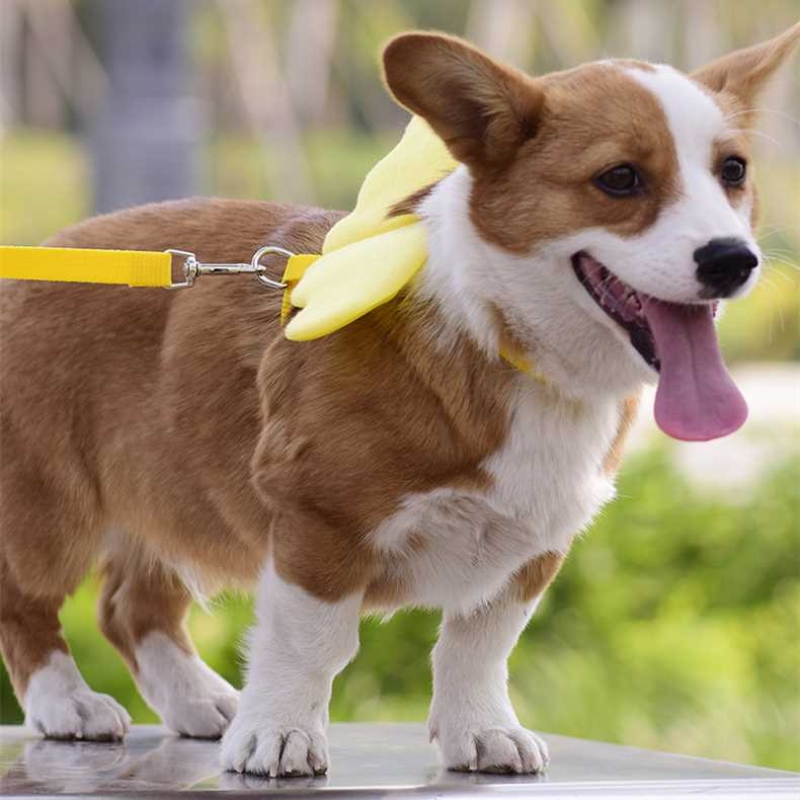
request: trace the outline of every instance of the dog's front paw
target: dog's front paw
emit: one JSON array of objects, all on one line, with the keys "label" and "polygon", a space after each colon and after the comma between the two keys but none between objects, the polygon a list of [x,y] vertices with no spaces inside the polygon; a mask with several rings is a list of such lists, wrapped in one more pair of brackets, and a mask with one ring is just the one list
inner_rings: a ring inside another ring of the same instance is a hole
[{"label": "dog's front paw", "polygon": [[494,727],[486,727],[441,729],[433,734],[439,748],[444,765],[450,770],[492,773],[530,774],[543,772],[549,761],[547,746],[541,738],[519,725],[506,725]]},{"label": "dog's front paw", "polygon": [[26,705],[26,725],[38,731],[48,738],[57,739],[73,739],[99,741],[110,741],[122,739],[128,730],[131,720],[126,710],[110,696],[93,692],[87,688],[78,688],[64,694],[29,692]]},{"label": "dog's front paw", "polygon": [[277,777],[291,777],[321,775],[328,771],[327,740],[321,727],[309,726],[304,728],[280,724],[273,720],[263,719],[257,721],[250,715],[238,714],[222,739],[221,763],[224,770]]}]

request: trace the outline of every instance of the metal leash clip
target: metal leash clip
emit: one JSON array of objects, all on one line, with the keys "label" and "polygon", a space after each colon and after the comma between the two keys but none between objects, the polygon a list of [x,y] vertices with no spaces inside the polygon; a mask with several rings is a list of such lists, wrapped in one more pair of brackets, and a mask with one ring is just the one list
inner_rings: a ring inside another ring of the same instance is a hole
[{"label": "metal leash clip", "polygon": [[256,278],[261,284],[270,288],[281,290],[287,288],[287,284],[268,276],[267,267],[261,263],[261,259],[267,255],[274,254],[289,258],[296,254],[283,248],[275,246],[265,246],[257,250],[249,263],[205,263],[198,261],[194,253],[187,251],[175,249],[168,249],[164,252],[184,259],[182,270],[184,277],[184,281],[172,283],[168,288],[173,289],[189,288],[193,286],[197,278],[202,275],[221,275],[254,274]]}]

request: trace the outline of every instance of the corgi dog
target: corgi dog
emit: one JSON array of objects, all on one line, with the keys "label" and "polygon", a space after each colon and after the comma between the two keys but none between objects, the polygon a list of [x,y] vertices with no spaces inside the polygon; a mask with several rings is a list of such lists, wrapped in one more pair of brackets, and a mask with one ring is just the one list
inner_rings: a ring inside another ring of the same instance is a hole
[{"label": "corgi dog", "polygon": [[[728,434],[743,423],[746,409],[721,360],[713,325],[716,303],[746,294],[758,280],[763,258],[752,232],[758,205],[749,158],[757,95],[800,39],[799,25],[766,43],[733,53],[688,76],[668,66],[613,59],[534,78],[497,62],[462,40],[437,33],[407,33],[392,39],[383,53],[385,83],[401,105],[427,122],[459,165],[389,213],[415,213],[426,227],[428,258],[420,272],[398,296],[332,335],[302,343],[287,341],[279,324],[281,298],[246,277],[204,282],[185,292],[10,281],[2,287],[2,500],[0,645],[28,725],[50,738],[121,739],[131,720],[118,702],[86,685],[60,631],[58,609],[95,562],[102,568],[99,626],[125,659],[144,698],[169,728],[190,737],[222,737],[221,764],[226,770],[280,776],[322,775],[328,768],[326,729],[333,678],[356,655],[361,612],[413,605],[442,609],[443,621],[433,656],[433,695],[428,726],[446,769],[536,774],[549,762],[545,742],[519,723],[507,693],[507,658],[577,536],[614,494],[614,478],[642,385],[658,382],[655,414],[665,433],[701,441]],[[88,220],[52,237],[52,246],[159,250],[185,246],[208,262],[242,262],[264,243],[313,254],[343,213],[263,202],[199,199],[136,208]],[[240,694],[199,659],[183,624],[194,592],[257,584],[256,620],[249,642],[246,683]]]}]

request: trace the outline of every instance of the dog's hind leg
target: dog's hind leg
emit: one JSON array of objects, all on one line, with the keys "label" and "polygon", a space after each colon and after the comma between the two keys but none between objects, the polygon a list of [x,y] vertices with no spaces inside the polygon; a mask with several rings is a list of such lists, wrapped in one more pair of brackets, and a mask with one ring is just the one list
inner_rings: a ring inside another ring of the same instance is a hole
[{"label": "dog's hind leg", "polygon": [[121,739],[128,729],[130,718],[125,709],[109,696],[92,691],[79,672],[60,630],[58,612],[66,593],[29,594],[22,590],[5,560],[0,558],[0,583],[2,590],[0,601],[0,646],[18,698],[25,711],[26,725],[50,738],[97,740]]},{"label": "dog's hind leg", "polygon": [[139,551],[126,554],[115,554],[104,564],[104,582],[99,611],[101,629],[127,662],[143,697],[168,727],[183,735],[202,738],[217,738],[222,735],[237,710],[238,692],[207,666],[196,653],[185,628],[185,619],[192,597],[178,577],[162,564]]},{"label": "dog's hind leg", "polygon": [[1,651],[28,725],[48,737],[102,740],[122,738],[131,720],[125,710],[111,697],[93,692],[80,674],[61,631],[58,615],[64,599],[78,587],[102,541],[102,523],[92,484],[75,471],[47,472],[48,462],[38,462],[33,454],[19,447],[12,428],[2,426],[3,453],[0,462],[0,640]]}]

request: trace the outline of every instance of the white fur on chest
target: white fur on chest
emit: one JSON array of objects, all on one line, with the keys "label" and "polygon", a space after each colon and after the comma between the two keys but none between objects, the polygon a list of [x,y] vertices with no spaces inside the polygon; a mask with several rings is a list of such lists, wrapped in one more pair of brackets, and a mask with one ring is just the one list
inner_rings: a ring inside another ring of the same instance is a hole
[{"label": "white fur on chest", "polygon": [[509,411],[509,426],[505,444],[481,465],[492,479],[491,487],[484,491],[441,489],[406,497],[400,510],[382,524],[373,534],[374,545],[387,556],[389,575],[404,585],[408,603],[465,612],[491,599],[527,561],[546,552],[567,552],[573,537],[587,525],[602,505],[614,496],[614,486],[602,470],[602,463],[610,448],[619,423],[619,405],[610,401],[586,406],[558,399],[545,387],[521,373]]}]

